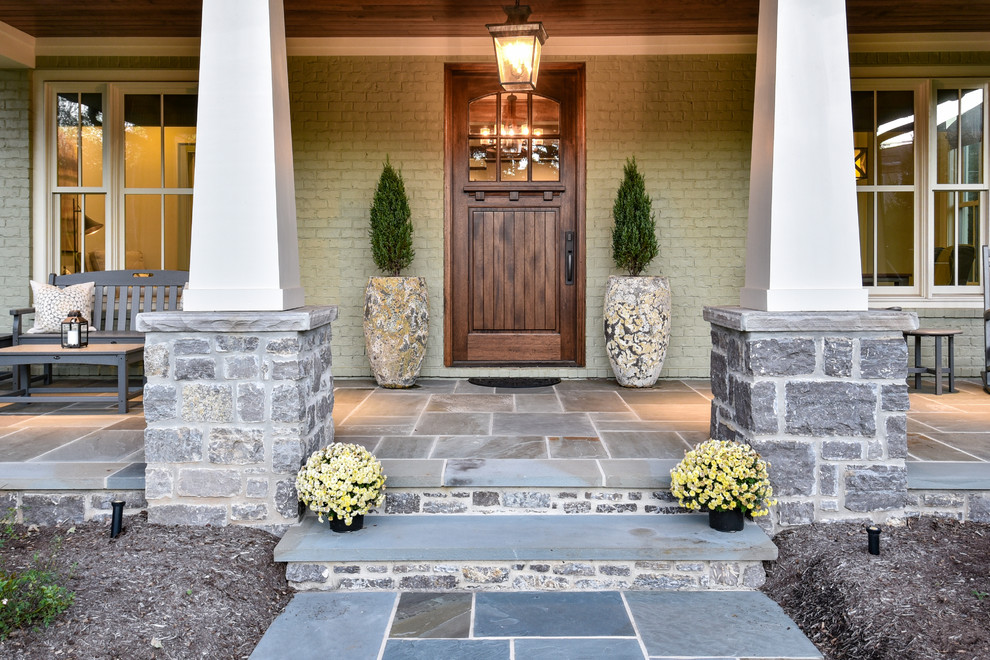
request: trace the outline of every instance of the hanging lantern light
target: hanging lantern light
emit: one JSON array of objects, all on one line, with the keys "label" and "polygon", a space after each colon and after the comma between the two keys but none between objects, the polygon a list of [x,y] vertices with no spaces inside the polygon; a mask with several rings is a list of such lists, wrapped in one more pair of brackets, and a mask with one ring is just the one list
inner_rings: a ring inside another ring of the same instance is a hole
[{"label": "hanging lantern light", "polygon": [[499,74],[500,84],[505,91],[533,91],[536,87],[542,47],[547,38],[547,34],[541,22],[531,23],[526,22],[531,13],[530,6],[520,6],[517,0],[514,6],[502,7],[508,17],[504,24],[490,24],[486,25],[493,39]]}]

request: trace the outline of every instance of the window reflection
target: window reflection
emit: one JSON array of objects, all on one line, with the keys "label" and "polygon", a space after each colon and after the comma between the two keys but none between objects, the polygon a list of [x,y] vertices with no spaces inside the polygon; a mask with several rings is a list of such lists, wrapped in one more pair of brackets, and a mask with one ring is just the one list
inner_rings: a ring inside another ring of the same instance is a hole
[{"label": "window reflection", "polygon": [[560,181],[560,114],[559,103],[546,97],[528,93],[497,93],[471,101],[469,108],[469,181]]},{"label": "window reflection", "polygon": [[98,187],[103,185],[103,121],[102,94],[94,93],[58,93],[57,98],[56,118],[57,132],[57,160],[57,186],[77,186]]},{"label": "window reflection", "polygon": [[59,273],[64,274],[105,269],[106,217],[106,195],[101,193],[85,194],[56,194],[54,206],[58,214],[59,242]]},{"label": "window reflection", "polygon": [[[857,91],[852,94],[854,143],[853,162],[859,192],[857,196],[859,218],[863,286],[914,286],[915,257],[914,250],[915,225],[914,220],[915,120],[913,91]],[[902,190],[889,190],[894,186],[901,186]]]},{"label": "window reflection", "polygon": [[984,102],[982,89],[942,89],[937,92],[936,107],[937,183],[958,184],[983,183],[982,153],[983,145],[983,108]]}]

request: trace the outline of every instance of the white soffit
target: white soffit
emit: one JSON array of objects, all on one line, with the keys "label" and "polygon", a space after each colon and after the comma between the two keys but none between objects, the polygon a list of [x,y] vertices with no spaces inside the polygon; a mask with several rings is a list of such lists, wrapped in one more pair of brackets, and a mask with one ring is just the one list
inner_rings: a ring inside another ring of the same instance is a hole
[{"label": "white soffit", "polygon": [[[110,40],[102,38],[34,38],[0,22],[0,66],[6,59],[15,61],[19,67],[33,66],[35,56],[195,56],[199,54],[199,38],[121,38]],[[550,36],[543,53],[550,57],[614,55],[739,54],[756,54],[756,35],[642,36],[604,37],[556,37]],[[287,38],[288,56],[429,56],[474,57],[491,55],[491,40],[487,37],[457,38],[432,37],[426,38]],[[849,35],[849,45],[852,52],[990,51],[990,36],[986,33],[920,33],[909,34]]]},{"label": "white soffit", "polygon": [[0,69],[35,68],[35,58],[36,42],[35,38],[5,23],[0,22]]}]

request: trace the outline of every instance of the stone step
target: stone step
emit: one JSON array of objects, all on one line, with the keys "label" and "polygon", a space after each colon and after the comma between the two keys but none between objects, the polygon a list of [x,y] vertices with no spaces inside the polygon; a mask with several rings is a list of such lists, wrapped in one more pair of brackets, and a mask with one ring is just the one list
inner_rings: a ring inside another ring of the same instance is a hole
[{"label": "stone step", "polygon": [[708,528],[706,515],[686,514],[674,516],[654,515],[572,515],[508,515],[366,516],[363,530],[336,534],[310,514],[288,530],[275,549],[275,561],[287,563],[287,577],[296,589],[390,590],[395,589],[462,590],[743,589],[759,588],[765,578],[762,562],[776,559],[777,549],[760,527],[751,522],[739,533],[721,533]]},{"label": "stone step", "polygon": [[822,655],[777,604],[759,592],[604,592],[574,593],[300,593],[270,627],[251,656],[252,660],[325,658],[330,648],[350,660],[376,660],[380,658],[487,658],[493,660],[516,658],[606,658],[613,660],[710,659],[721,658],[820,660]]},{"label": "stone step", "polygon": [[383,470],[387,476],[387,488],[496,487],[597,488],[669,488],[671,470],[680,460],[665,459],[494,459],[473,458],[469,459],[381,459]]},{"label": "stone step", "polygon": [[663,459],[570,459],[548,460],[516,459],[382,459],[387,480],[386,500],[376,513],[383,514],[605,514],[682,513],[669,491],[671,470],[678,461]]}]

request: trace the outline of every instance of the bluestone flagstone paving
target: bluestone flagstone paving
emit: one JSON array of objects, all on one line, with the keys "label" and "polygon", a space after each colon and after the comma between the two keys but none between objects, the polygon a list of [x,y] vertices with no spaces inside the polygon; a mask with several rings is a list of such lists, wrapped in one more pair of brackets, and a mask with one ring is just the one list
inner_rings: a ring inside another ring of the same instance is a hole
[{"label": "bluestone flagstone paving", "polygon": [[626,592],[625,597],[650,658],[661,657],[692,657],[702,653],[715,657],[738,658],[820,658],[818,651],[776,603],[760,592]]},{"label": "bluestone flagstone paving", "polygon": [[389,634],[390,638],[468,638],[470,633],[473,595],[469,593],[434,593],[406,592],[401,595]]},{"label": "bluestone flagstone paving", "polygon": [[476,637],[597,637],[634,636],[634,631],[619,592],[514,592],[504,593],[482,592],[476,594],[474,632]]},{"label": "bluestone flagstone paving", "polygon": [[[296,595],[284,614],[275,621],[252,655],[252,660],[330,658],[348,660],[634,660],[787,658],[793,660],[821,660],[821,655],[773,600],[758,592],[605,592],[423,593],[359,593],[315,592]],[[427,625],[407,625],[414,618]]]},{"label": "bluestone flagstone paving", "polygon": [[640,642],[635,638],[611,638],[605,639],[593,638],[571,639],[565,638],[543,639],[522,638],[512,640],[516,658],[531,660],[641,660],[645,657]]},{"label": "bluestone flagstone paving", "polygon": [[[525,466],[525,461],[497,466],[502,459],[480,460],[483,464],[456,463],[461,460],[432,458],[436,437],[454,435],[443,428],[431,434],[417,434],[416,425],[433,396],[456,394],[496,395],[496,388],[475,386],[462,379],[421,379],[412,390],[382,390],[369,378],[336,380],[334,415],[337,440],[358,443],[372,451],[382,446],[391,487],[440,486],[455,483],[514,486],[512,471],[521,469],[527,485],[600,485],[635,488],[665,487],[655,479],[669,468],[658,457],[621,459],[631,461],[618,472],[606,462],[616,456],[573,456],[570,451],[549,452],[550,458],[533,459],[534,467]],[[93,444],[91,455],[63,454],[68,462],[46,460],[45,455],[87,436],[99,436],[108,431],[141,431],[146,426],[141,400],[135,400],[127,415],[107,414],[112,405],[83,403],[61,404],[0,404],[0,481],[12,489],[142,489],[145,456],[138,450],[123,457],[112,445]],[[614,381],[577,379],[533,391],[506,389],[493,398],[502,410],[507,396],[514,400],[514,412],[482,412],[465,414],[500,415],[505,428],[513,428],[517,436],[544,435],[550,437],[602,437],[603,432],[639,431],[676,433],[690,446],[708,438],[710,407],[689,401],[706,401],[711,397],[708,381],[660,380],[654,388],[631,390],[619,387]],[[908,413],[908,466],[941,461],[990,463],[990,399],[976,380],[956,379],[957,392],[935,397],[927,380],[919,393],[909,389],[911,409]],[[628,402],[629,411],[563,413],[562,398],[576,392],[611,393]],[[578,429],[566,429],[552,420],[537,432],[528,420],[537,420],[544,411],[558,420],[565,414],[584,420]],[[393,417],[396,407],[363,406],[366,401],[387,401],[395,398],[409,401],[401,406],[412,414]],[[570,468],[547,470],[546,462],[570,463],[590,460],[593,470],[578,467],[579,479]],[[952,470],[928,474],[926,488],[942,488],[937,475],[953,476]],[[990,484],[977,474],[975,483],[968,478],[963,482],[986,489]],[[561,472],[571,474],[571,483],[561,483]],[[408,438],[408,447],[394,442],[392,438]],[[548,475],[553,483],[539,484],[540,475]],[[459,413],[437,413],[456,418]],[[387,414],[368,415],[374,409]],[[511,416],[524,418],[509,424]]]}]

